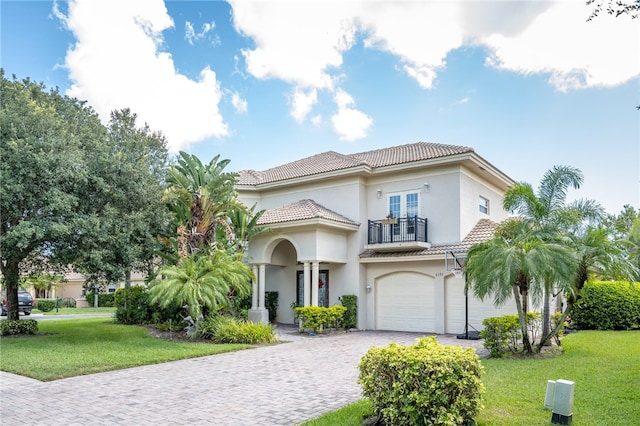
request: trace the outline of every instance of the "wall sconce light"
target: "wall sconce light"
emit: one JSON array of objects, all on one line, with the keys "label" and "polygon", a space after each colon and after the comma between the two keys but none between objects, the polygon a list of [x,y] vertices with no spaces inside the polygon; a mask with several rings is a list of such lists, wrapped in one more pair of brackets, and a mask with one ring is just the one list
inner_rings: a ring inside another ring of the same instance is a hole
[{"label": "wall sconce light", "polygon": [[425,192],[429,192],[430,188],[430,184],[427,182],[426,181],[423,185],[423,187]]},{"label": "wall sconce light", "polygon": [[381,198],[382,196],[382,191],[381,189],[377,189],[376,193],[377,197],[377,198]]},{"label": "wall sconce light", "polygon": [[367,292],[371,292],[372,288],[372,285],[371,284],[367,284],[366,287]]}]

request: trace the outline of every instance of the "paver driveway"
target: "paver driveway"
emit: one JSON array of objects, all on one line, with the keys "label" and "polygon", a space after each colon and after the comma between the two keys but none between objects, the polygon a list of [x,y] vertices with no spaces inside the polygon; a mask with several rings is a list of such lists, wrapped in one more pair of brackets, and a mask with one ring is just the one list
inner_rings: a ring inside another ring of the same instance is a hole
[{"label": "paver driveway", "polygon": [[[292,342],[230,353],[64,379],[45,383],[0,371],[0,422],[3,426],[24,425],[233,425],[295,425],[360,399],[361,390],[357,382],[359,360],[371,346],[385,346],[392,342],[411,345],[421,334],[393,332],[357,332],[328,336],[302,337],[289,328],[280,327],[278,331],[279,339]],[[451,336],[437,336],[440,343],[482,347],[479,341],[458,340]]]}]

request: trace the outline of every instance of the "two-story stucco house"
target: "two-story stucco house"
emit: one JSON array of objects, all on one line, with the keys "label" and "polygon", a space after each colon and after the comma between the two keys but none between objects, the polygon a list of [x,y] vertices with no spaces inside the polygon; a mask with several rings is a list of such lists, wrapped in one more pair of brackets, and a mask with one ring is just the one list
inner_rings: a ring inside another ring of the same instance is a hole
[{"label": "two-story stucco house", "polygon": [[[502,208],[502,195],[515,182],[468,147],[421,142],[348,155],[330,151],[262,171],[240,171],[237,187],[240,199],[247,205],[266,210],[259,223],[270,228],[271,232],[257,236],[249,243],[248,260],[256,276],[251,320],[265,322],[267,317],[264,302],[264,291],[278,291],[279,305],[276,322],[294,323],[291,304],[330,306],[337,303],[342,295],[353,294],[358,297],[358,328],[365,329],[413,331],[458,334],[465,329],[464,278],[451,273],[451,254],[462,260],[471,244],[491,237],[495,224],[508,216]],[[467,301],[469,325],[480,330],[483,318],[513,311],[511,305],[496,309],[490,300],[480,301],[470,295]],[[445,263],[445,256],[449,256],[449,268]]]}]

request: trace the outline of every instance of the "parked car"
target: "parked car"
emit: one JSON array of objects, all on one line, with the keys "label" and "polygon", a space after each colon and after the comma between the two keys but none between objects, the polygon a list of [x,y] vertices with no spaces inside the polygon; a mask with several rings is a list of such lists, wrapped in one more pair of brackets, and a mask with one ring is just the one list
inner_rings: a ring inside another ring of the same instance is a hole
[{"label": "parked car", "polygon": [[[24,290],[18,290],[18,312],[22,311],[26,315],[30,315],[35,303],[34,299],[28,291]],[[6,316],[8,307],[7,304],[6,293],[4,293],[2,302],[0,306],[0,316]]]}]

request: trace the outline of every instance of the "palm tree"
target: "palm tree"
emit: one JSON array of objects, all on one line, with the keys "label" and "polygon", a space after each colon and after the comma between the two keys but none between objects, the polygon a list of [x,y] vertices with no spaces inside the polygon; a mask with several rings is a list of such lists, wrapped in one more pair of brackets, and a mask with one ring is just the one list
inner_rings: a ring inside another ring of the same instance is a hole
[{"label": "palm tree", "polygon": [[[571,187],[575,189],[579,188],[583,181],[583,175],[579,169],[568,166],[555,166],[546,172],[541,180],[537,195],[529,183],[519,183],[506,191],[503,201],[504,209],[532,220],[539,229],[546,228],[545,234],[553,241],[558,242],[565,238],[564,232],[576,232],[584,221],[598,221],[604,217],[604,211],[598,203],[592,200],[581,199],[566,205],[567,190]],[[543,336],[548,335],[550,330],[550,297],[558,283],[553,281],[550,271],[542,276],[550,277],[544,280],[543,313],[543,321],[542,332]],[[555,229],[555,232],[548,233],[549,229]]]},{"label": "palm tree", "polygon": [[[512,295],[515,301],[522,333],[524,350],[528,353],[532,353],[533,349],[528,335],[527,316],[529,296],[538,301],[543,294],[543,279],[559,283],[570,283],[575,275],[576,263],[571,251],[564,245],[547,242],[542,231],[537,229],[535,221],[524,219],[511,219],[502,223],[497,229],[493,239],[474,245],[469,251],[465,267],[466,280],[476,296],[483,300],[486,296],[493,296],[495,305],[503,305]],[[570,291],[571,287],[566,284],[566,290]]]},{"label": "palm tree", "polygon": [[240,256],[243,256],[248,248],[248,244],[251,239],[258,235],[269,231],[269,228],[260,226],[257,223],[261,216],[264,214],[265,210],[261,210],[255,213],[256,203],[250,209],[236,210],[231,211],[229,215],[230,225],[235,238],[235,248]]},{"label": "palm tree", "polygon": [[235,189],[236,173],[224,172],[224,168],[228,165],[229,160],[219,160],[219,156],[215,156],[206,166],[194,155],[181,152],[178,164],[169,168],[168,188],[164,191],[163,199],[175,214],[174,232],[172,238],[178,238],[178,252],[190,254],[202,249],[214,247],[216,242],[216,230],[221,227],[230,242],[233,238],[233,232],[228,222],[228,217],[231,211],[241,211],[247,209],[237,198],[237,193]]},{"label": "palm tree", "polygon": [[230,295],[234,294],[240,297],[244,297],[250,294],[251,288],[250,283],[254,277],[251,270],[233,255],[221,250],[215,250],[210,256],[199,256],[193,255],[182,258],[179,264],[165,266],[158,271],[164,278],[153,282],[149,290],[152,302],[166,307],[174,303],[181,305],[188,305],[190,315],[195,322],[199,321],[207,311],[216,312],[221,308],[228,305]]},{"label": "palm tree", "polygon": [[640,271],[629,256],[623,240],[612,238],[610,234],[611,229],[588,227],[572,236],[570,243],[577,262],[577,266],[572,285],[572,291],[568,293],[567,302],[567,307],[553,330],[540,341],[540,348],[549,339],[557,333],[566,319],[570,314],[575,304],[579,300],[581,291],[591,275],[626,280],[632,282],[637,281],[640,277]]}]

